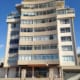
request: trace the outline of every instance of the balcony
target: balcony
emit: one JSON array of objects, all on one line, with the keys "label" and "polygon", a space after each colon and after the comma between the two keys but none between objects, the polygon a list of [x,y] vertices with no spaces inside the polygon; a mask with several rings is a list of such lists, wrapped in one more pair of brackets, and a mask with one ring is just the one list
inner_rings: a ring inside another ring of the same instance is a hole
[{"label": "balcony", "polygon": [[58,9],[56,13],[57,14],[57,18],[66,18],[75,17],[75,14],[74,9],[68,8],[64,8],[66,9]]},{"label": "balcony", "polygon": [[20,18],[20,16],[18,12],[11,12],[7,17],[8,19],[15,18]]},{"label": "balcony", "polygon": [[7,18],[6,22],[14,22],[19,21],[20,15],[20,14],[16,12],[13,12],[7,16]]},{"label": "balcony", "polygon": [[68,8],[64,9],[61,9],[57,10],[57,14],[59,15],[63,14],[61,15],[66,14],[70,14],[75,13],[74,9]]}]

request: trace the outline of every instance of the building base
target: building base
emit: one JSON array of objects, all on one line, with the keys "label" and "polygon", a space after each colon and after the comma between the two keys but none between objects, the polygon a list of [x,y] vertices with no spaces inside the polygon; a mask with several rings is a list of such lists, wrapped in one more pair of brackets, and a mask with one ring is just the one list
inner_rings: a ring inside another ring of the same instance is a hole
[{"label": "building base", "polygon": [[55,65],[46,66],[42,66],[38,65],[40,66],[23,66],[11,67],[5,68],[1,67],[0,70],[0,80],[79,80],[80,78],[80,67],[77,66],[73,67],[75,66],[69,67],[59,67],[58,65],[54,66]]}]

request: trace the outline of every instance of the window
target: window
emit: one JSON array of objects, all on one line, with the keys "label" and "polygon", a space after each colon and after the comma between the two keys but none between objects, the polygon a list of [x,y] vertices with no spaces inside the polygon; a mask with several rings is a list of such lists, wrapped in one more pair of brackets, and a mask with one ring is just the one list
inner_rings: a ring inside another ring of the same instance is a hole
[{"label": "window", "polygon": [[16,63],[17,59],[18,61],[18,56],[13,56],[8,58],[8,63],[11,64]]},{"label": "window", "polygon": [[50,35],[50,39],[56,40],[57,39],[57,35],[53,34],[55,35]]},{"label": "window", "polygon": [[58,54],[26,54],[24,55],[19,55],[19,60],[31,61],[32,60],[58,60]]},{"label": "window", "polygon": [[11,36],[19,35],[19,31],[12,31],[11,34]]},{"label": "window", "polygon": [[55,45],[52,44],[50,45],[35,45],[34,48],[36,50],[40,50],[43,49],[41,50],[50,49],[57,49],[57,45],[53,44]]},{"label": "window", "polygon": [[64,45],[66,46],[62,46],[62,50],[65,51],[72,51],[72,46],[70,45]]},{"label": "window", "polygon": [[61,24],[69,24],[70,23],[70,19],[62,19],[60,20]]},{"label": "window", "polygon": [[49,36],[34,36],[33,39],[33,41],[44,41],[49,40]]},{"label": "window", "polygon": [[36,45],[35,47],[34,45],[34,50],[41,50],[41,46],[40,45]]},{"label": "window", "polygon": [[20,46],[20,50],[32,50],[32,45],[27,45],[29,46]]},{"label": "window", "polygon": [[21,32],[36,32],[49,31],[56,30],[58,28],[55,26],[49,26],[47,27],[34,28],[21,28]]},{"label": "window", "polygon": [[18,48],[10,48],[9,51],[10,54],[14,53],[18,53]]},{"label": "window", "polygon": [[49,45],[50,49],[57,49],[57,45],[50,45],[50,47]]},{"label": "window", "polygon": [[66,33],[71,31],[70,28],[62,28],[60,29],[61,33]]},{"label": "window", "polygon": [[57,14],[61,15],[65,14],[69,14],[74,13],[74,10],[69,8],[65,8],[67,9],[63,9],[57,10]]},{"label": "window", "polygon": [[24,36],[20,37],[20,40],[23,41],[43,41],[52,40],[56,40],[57,39],[57,35],[55,34],[53,35],[49,35],[37,36]]},{"label": "window", "polygon": [[35,49],[33,50],[38,50],[51,49],[57,49],[57,44],[50,44],[46,45],[37,45],[31,46],[33,45],[28,45],[24,46],[26,45],[20,46],[20,50],[30,50]]},{"label": "window", "polygon": [[37,4],[24,4],[22,7],[25,9],[31,9],[40,8],[44,8],[53,7],[54,6],[54,2],[52,1],[50,2]]},{"label": "window", "polygon": [[48,31],[56,30],[58,28],[55,26],[50,26],[48,27],[47,28]]},{"label": "window", "polygon": [[13,23],[11,28],[14,29],[12,28],[16,28],[16,23]]},{"label": "window", "polygon": [[18,44],[19,43],[19,39],[12,39],[11,41],[10,39],[10,44]]},{"label": "window", "polygon": [[34,76],[37,78],[41,78],[50,76],[49,75],[49,69],[45,67],[39,67],[41,68],[37,67],[34,69]]},{"label": "window", "polygon": [[27,67],[26,71],[27,73],[26,72],[26,77],[32,77],[32,68],[31,67]]},{"label": "window", "polygon": [[72,41],[71,36],[64,36],[66,37],[61,37],[61,40],[64,41]]},{"label": "window", "polygon": [[32,28],[21,28],[21,32],[32,32]]},{"label": "window", "polygon": [[23,11],[22,16],[36,16],[35,12],[24,12]]},{"label": "window", "polygon": [[56,12],[57,11],[52,9],[50,10],[44,11],[32,12],[24,12],[23,11],[22,16],[36,16],[43,15],[52,14]]},{"label": "window", "polygon": [[9,57],[9,60],[17,60],[18,58],[18,56],[13,56]]},{"label": "window", "polygon": [[45,31],[47,30],[44,28],[34,28],[34,32],[38,32]]},{"label": "window", "polygon": [[29,20],[21,20],[21,24],[36,24],[43,23],[52,22],[56,21],[56,18],[54,16],[53,18],[45,19],[41,19]]},{"label": "window", "polygon": [[63,61],[74,61],[74,56],[63,56]]}]

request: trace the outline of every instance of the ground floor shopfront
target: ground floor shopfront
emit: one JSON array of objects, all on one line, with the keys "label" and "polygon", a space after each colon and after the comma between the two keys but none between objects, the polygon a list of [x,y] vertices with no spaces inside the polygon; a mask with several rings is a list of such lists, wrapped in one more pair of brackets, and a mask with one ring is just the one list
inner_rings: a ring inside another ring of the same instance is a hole
[{"label": "ground floor shopfront", "polygon": [[62,75],[61,69],[57,66],[59,65],[53,66],[55,65],[46,66],[39,65],[35,66],[25,66],[11,67],[2,69],[2,73],[3,71],[2,75],[0,72],[0,77],[3,78],[7,79],[8,77],[8,79],[13,78],[17,78],[15,80],[20,78],[21,80],[25,79],[23,80],[55,80],[53,79],[57,80],[55,79],[60,79]]},{"label": "ground floor shopfront", "polygon": [[55,65],[45,66],[40,65],[38,66],[39,65],[35,66],[31,65],[33,66],[27,66],[23,65],[25,66],[10,67],[6,68],[0,68],[0,80],[79,80],[80,78],[80,68],[78,67],[59,67],[58,65],[54,66]]}]

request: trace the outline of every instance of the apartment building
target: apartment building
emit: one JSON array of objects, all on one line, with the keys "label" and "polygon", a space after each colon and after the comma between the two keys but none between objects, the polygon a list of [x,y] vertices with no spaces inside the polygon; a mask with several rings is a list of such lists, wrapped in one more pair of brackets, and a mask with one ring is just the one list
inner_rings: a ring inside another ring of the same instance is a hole
[{"label": "apartment building", "polygon": [[77,57],[75,47],[74,25],[74,21],[75,13],[73,8],[65,7],[65,1],[63,0],[22,0],[21,4],[17,4],[16,7],[16,12],[11,12],[7,17],[8,30],[7,37],[6,50],[4,63],[5,75],[5,79],[2,80],[8,80],[76,80],[80,79],[80,67],[78,66],[77,65]]}]

